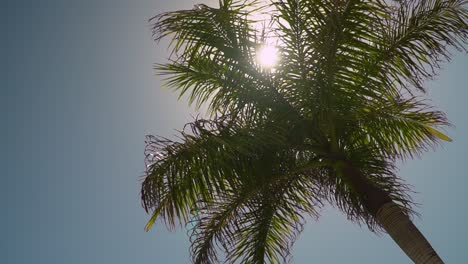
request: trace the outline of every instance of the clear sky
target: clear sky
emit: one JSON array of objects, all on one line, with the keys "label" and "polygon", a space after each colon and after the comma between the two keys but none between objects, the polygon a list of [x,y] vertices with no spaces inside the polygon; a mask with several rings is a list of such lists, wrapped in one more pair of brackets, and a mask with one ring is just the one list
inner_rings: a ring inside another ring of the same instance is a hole
[{"label": "clear sky", "polygon": [[[149,133],[170,136],[192,117],[184,102],[177,102],[176,96],[161,88],[160,78],[153,76],[152,64],[167,57],[167,47],[152,42],[147,19],[159,12],[191,7],[200,1],[124,0],[45,0],[41,1],[13,0],[2,5],[3,36],[3,62],[1,94],[2,141],[1,162],[4,169],[1,175],[1,217],[0,262],[10,264],[109,263],[118,264],[139,263],[189,263],[189,244],[185,229],[170,233],[160,224],[147,234],[143,229],[149,217],[140,206],[139,190],[144,168],[143,158],[144,136]],[[418,191],[414,196],[422,216],[416,223],[447,263],[462,263],[468,259],[468,206],[466,200],[468,181],[468,84],[468,55],[456,53],[453,62],[446,65],[437,80],[428,84],[430,91],[428,95],[436,106],[447,113],[455,127],[446,131],[455,141],[424,155],[421,159],[408,161],[401,165],[400,174]],[[354,225],[335,209],[326,206],[318,222],[310,221],[295,245],[293,263],[409,263],[407,258],[388,236],[376,236],[363,227]]]}]

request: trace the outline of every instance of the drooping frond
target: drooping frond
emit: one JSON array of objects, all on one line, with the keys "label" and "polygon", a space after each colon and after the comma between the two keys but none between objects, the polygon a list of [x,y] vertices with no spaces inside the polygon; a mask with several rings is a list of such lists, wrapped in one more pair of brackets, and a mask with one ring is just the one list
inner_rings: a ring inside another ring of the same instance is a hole
[{"label": "drooping frond", "polygon": [[153,216],[147,228],[148,230],[159,216],[168,222],[169,227],[174,227],[176,218],[183,223],[188,221],[190,210],[198,199],[210,200],[214,191],[223,191],[227,185],[233,185],[241,175],[249,174],[252,159],[256,157],[258,152],[269,150],[283,144],[286,140],[281,134],[281,129],[270,123],[267,128],[241,127],[239,123],[223,119],[213,121],[199,120],[187,125],[191,130],[181,132],[182,142],[176,142],[163,138],[148,136],[147,141],[146,155],[148,160],[146,177],[142,186],[142,201],[146,210],[153,210]]},{"label": "drooping frond", "polygon": [[259,198],[249,204],[249,210],[239,223],[240,227],[236,238],[237,242],[228,256],[229,261],[234,262],[241,259],[243,263],[284,263],[288,261],[292,245],[301,231],[307,215],[316,216],[315,200],[317,192],[314,187],[307,178],[303,177],[299,180],[292,177],[286,181],[279,182],[277,186],[271,186],[261,194]]},{"label": "drooping frond", "polygon": [[[195,221],[197,223],[193,229],[192,251],[194,263],[217,263],[217,248],[223,249],[230,264],[239,261],[243,263],[279,263],[287,260],[291,246],[301,229],[305,216],[309,215],[316,216],[316,207],[320,205],[320,199],[316,196],[317,192],[313,176],[317,171],[317,164],[309,164],[299,168],[292,174],[253,177],[243,182],[236,189],[219,196],[213,201],[202,204]],[[266,177],[271,180],[260,180]]]},{"label": "drooping frond", "polygon": [[152,18],[153,23],[153,31],[157,40],[172,34],[173,57],[171,62],[157,65],[155,69],[161,74],[166,76],[168,85],[179,92],[181,96],[189,92],[189,102],[194,102],[198,105],[208,102],[209,111],[213,114],[220,112],[262,112],[273,108],[277,105],[292,109],[276,89],[269,73],[261,70],[255,59],[256,49],[262,44],[259,39],[260,35],[254,28],[254,20],[249,18],[249,14],[256,10],[254,2],[239,5],[232,1],[222,2],[220,8],[214,8],[202,5],[190,10],[186,10],[164,13]]},{"label": "drooping frond", "polygon": [[[434,146],[442,141],[451,141],[450,138],[439,131],[440,128],[449,125],[444,113],[434,110],[422,101],[412,97],[411,98],[388,101],[381,100],[379,104],[369,108],[363,109],[361,117],[357,119],[359,123],[353,124],[355,133],[362,134],[355,139],[364,140],[360,142],[356,142],[357,145],[364,144],[371,144],[378,148],[380,153],[386,157],[392,159],[398,158],[403,159],[414,155],[418,155],[423,151]],[[355,130],[358,126],[362,130]]]},{"label": "drooping frond", "polygon": [[394,82],[404,87],[410,85],[424,92],[423,82],[436,74],[436,69],[440,67],[440,63],[451,58],[450,49],[454,48],[464,50],[463,45],[467,43],[468,37],[468,12],[466,8],[467,0],[409,0],[402,3],[395,8],[386,8],[390,11],[385,20],[386,25],[378,55],[373,63],[374,71],[380,71],[379,78],[389,83]]}]

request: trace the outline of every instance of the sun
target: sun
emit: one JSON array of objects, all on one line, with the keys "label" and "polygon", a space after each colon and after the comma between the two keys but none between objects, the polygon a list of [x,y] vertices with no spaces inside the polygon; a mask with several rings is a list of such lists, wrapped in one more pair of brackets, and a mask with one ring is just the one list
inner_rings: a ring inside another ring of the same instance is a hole
[{"label": "sun", "polygon": [[278,49],[276,47],[272,46],[264,46],[259,49],[257,56],[257,60],[259,64],[263,67],[267,68],[271,68],[275,66],[278,63],[279,57]]}]

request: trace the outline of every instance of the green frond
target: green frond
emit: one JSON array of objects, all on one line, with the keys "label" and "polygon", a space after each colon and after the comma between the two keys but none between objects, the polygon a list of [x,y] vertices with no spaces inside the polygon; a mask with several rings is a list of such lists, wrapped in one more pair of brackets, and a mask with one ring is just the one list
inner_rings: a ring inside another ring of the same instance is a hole
[{"label": "green frond", "polygon": [[233,105],[241,109],[246,105],[260,108],[273,107],[278,101],[276,91],[271,88],[271,83],[255,64],[255,56],[256,48],[262,43],[258,43],[256,32],[253,26],[254,20],[249,19],[249,14],[255,10],[255,2],[237,4],[233,1],[220,2],[220,8],[213,8],[202,5],[191,10],[164,13],[153,18],[153,31],[157,40],[172,34],[173,62],[155,67],[159,73],[168,76],[168,84],[183,95],[188,91],[190,92],[189,101],[198,105],[210,101],[210,111],[214,113],[219,110],[232,109]]},{"label": "green frond", "polygon": [[184,223],[188,221],[190,210],[199,198],[208,201],[216,194],[212,192],[220,192],[231,186],[244,175],[248,175],[254,160],[258,160],[258,153],[269,152],[285,144],[286,138],[280,135],[281,128],[277,127],[273,124],[269,124],[268,128],[242,127],[235,121],[219,119],[214,121],[204,120],[197,120],[186,125],[190,130],[181,132],[182,142],[176,142],[163,138],[148,136],[146,149],[147,163],[147,171],[142,187],[142,202],[147,211],[152,208],[154,216],[148,225],[148,229],[157,217],[162,217],[170,227],[175,227],[175,218]]},{"label": "green frond", "polygon": [[381,154],[391,159],[398,158],[403,159],[417,155],[443,141],[451,141],[451,139],[438,130],[438,128],[450,125],[443,112],[432,110],[430,106],[419,100],[413,97],[412,98],[388,101],[381,100],[377,105],[370,107],[373,111],[366,110],[359,119],[359,123],[352,126],[359,126],[363,130],[355,130],[358,135],[356,139],[358,144],[371,144],[380,149]]},{"label": "green frond", "polygon": [[192,221],[195,222],[191,236],[191,242],[192,262],[197,264],[214,263],[219,263],[218,254],[218,250],[228,251],[232,246],[233,237],[235,232],[236,222],[245,212],[245,205],[258,191],[258,186],[248,185],[236,190],[227,191],[226,194],[219,194],[213,201],[205,202],[200,202],[197,206],[197,213]]},{"label": "green frond", "polygon": [[166,83],[175,90],[179,91],[180,97],[189,92],[189,103],[196,103],[197,106],[201,106],[204,102],[209,102],[209,108],[212,113],[226,110],[237,113],[243,111],[262,113],[267,112],[280,103],[277,94],[270,89],[271,85],[267,80],[261,78],[260,74],[249,70],[242,66],[227,63],[217,62],[206,56],[201,56],[192,59],[190,62],[174,62],[156,67],[160,75],[167,76]]},{"label": "green frond", "polygon": [[397,83],[403,87],[412,86],[424,92],[423,82],[434,76],[442,61],[451,59],[450,48],[464,49],[463,45],[467,43],[468,38],[468,13],[465,0],[428,0],[426,1],[405,1],[394,9],[387,8],[389,15],[385,20],[386,26],[384,30],[379,52],[374,63],[375,69],[381,70],[380,78]]},{"label": "green frond", "polygon": [[229,52],[229,48],[233,49],[249,43],[241,43],[250,40],[251,32],[248,28],[248,24],[254,22],[247,19],[249,14],[257,9],[248,8],[255,5],[256,1],[244,2],[240,6],[238,1],[222,1],[219,8],[210,7],[203,4],[196,5],[193,9],[162,13],[150,19],[153,24],[153,35],[157,41],[165,37],[172,36],[171,46],[175,54],[188,58],[195,53],[211,49],[226,52],[225,55],[235,55]]},{"label": "green frond", "polygon": [[[272,160],[277,167],[270,173],[261,165],[265,161],[259,160],[257,166],[260,169],[252,171],[252,177],[245,178],[233,189],[219,194],[211,201],[198,203],[197,214],[194,218],[195,225],[192,234],[192,257],[194,263],[218,263],[217,251],[221,250],[225,252],[228,262],[233,263],[238,260],[249,263],[261,263],[265,260],[276,263],[287,258],[291,246],[302,225],[303,217],[307,215],[317,216],[316,209],[321,206],[320,197],[316,196],[318,187],[315,183],[315,175],[324,165],[320,162],[300,162],[288,169],[292,164],[286,156],[291,156],[293,152],[289,154],[278,154],[278,160]],[[249,248],[255,245],[255,249]]]},{"label": "green frond", "polygon": [[[369,86],[370,78],[365,78],[363,71],[369,67],[369,58],[373,57],[377,48],[375,42],[380,36],[375,28],[380,26],[377,14],[382,13],[380,1],[351,1],[278,1],[277,6],[280,11],[278,16],[279,24],[278,35],[285,44],[283,49],[284,63],[281,68],[286,72],[281,73],[287,93],[294,96],[294,103],[301,102],[301,107],[312,114],[319,109],[328,109],[328,111],[335,111],[337,96],[344,93],[346,94],[340,98],[357,95],[364,95],[378,97],[383,93],[388,93],[385,88],[378,85]],[[310,109],[313,105],[317,109]]]},{"label": "green frond", "polygon": [[247,204],[244,215],[238,220],[232,243],[233,247],[228,249],[227,260],[232,263],[239,260],[243,263],[279,263],[286,262],[289,256],[291,247],[297,236],[300,232],[305,221],[305,217],[309,215],[317,216],[316,210],[320,205],[315,184],[311,178],[307,178],[310,174],[301,173],[296,175],[293,174],[278,181],[268,185],[258,191],[258,195]]}]

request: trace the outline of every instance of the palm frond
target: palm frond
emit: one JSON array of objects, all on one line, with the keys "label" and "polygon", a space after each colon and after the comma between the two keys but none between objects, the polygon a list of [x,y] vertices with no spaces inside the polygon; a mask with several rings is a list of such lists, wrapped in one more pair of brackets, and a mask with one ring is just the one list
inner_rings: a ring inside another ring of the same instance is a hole
[{"label": "palm frond", "polygon": [[357,133],[362,135],[356,137],[357,145],[362,144],[371,144],[380,150],[381,154],[391,159],[401,159],[410,158],[414,155],[418,155],[429,148],[433,147],[443,141],[451,141],[450,138],[439,131],[440,128],[450,125],[444,113],[440,111],[434,110],[424,102],[414,97],[406,99],[392,100],[382,100],[376,105],[361,110],[361,116],[358,120],[359,124],[353,124],[353,126],[362,128],[359,130],[353,129]]},{"label": "palm frond", "polygon": [[258,153],[267,152],[285,143],[285,136],[281,137],[280,129],[272,124],[266,129],[251,127],[242,127],[237,122],[221,118],[213,121],[201,119],[186,125],[191,131],[183,130],[180,135],[183,142],[177,142],[164,138],[148,136],[146,149],[147,163],[146,177],[142,185],[142,201],[146,210],[152,209],[154,216],[147,227],[150,228],[156,218],[161,217],[165,220],[169,227],[175,227],[175,219],[179,219],[183,224],[188,221],[191,208],[200,197],[208,201],[213,197],[213,191],[223,191],[228,184],[233,184],[241,175],[249,174],[252,159],[257,159]]},{"label": "palm frond", "polygon": [[308,214],[316,218],[317,214],[316,208],[320,206],[320,201],[316,194],[316,186],[308,173],[300,173],[296,175],[291,175],[271,184],[265,186],[258,191],[256,197],[247,203],[242,217],[238,218],[233,234],[233,240],[229,243],[233,246],[228,249],[227,260],[233,263],[239,260],[243,263],[276,263],[287,262],[290,252],[291,247],[305,222],[305,218]]},{"label": "palm frond", "polygon": [[214,8],[203,6],[191,10],[163,13],[151,19],[154,23],[153,30],[156,40],[172,35],[173,61],[167,64],[156,65],[156,70],[167,77],[167,82],[174,90],[178,90],[181,96],[188,92],[190,103],[196,102],[198,106],[209,101],[209,111],[213,114],[226,111],[235,112],[245,111],[246,108],[257,111],[274,108],[278,104],[291,108],[276,90],[268,72],[263,71],[255,62],[256,49],[262,44],[259,40],[259,34],[254,27],[255,20],[249,18],[249,14],[257,10],[255,1],[236,5],[235,1],[222,2],[220,8]]},{"label": "palm frond", "polygon": [[379,52],[373,64],[375,71],[380,71],[378,78],[384,80],[389,83],[393,82],[409,90],[408,85],[424,91],[423,82],[435,75],[442,62],[451,59],[450,48],[464,50],[463,45],[467,43],[468,38],[468,12],[465,0],[436,0],[418,1],[412,0],[403,2],[396,8],[387,8],[390,12],[386,17],[384,30]]},{"label": "palm frond", "polygon": [[191,236],[192,242],[191,248],[193,263],[201,264],[206,263],[219,263],[218,253],[221,249],[226,253],[232,246],[233,241],[238,219],[242,218],[245,213],[245,204],[257,194],[259,187],[254,185],[245,185],[235,190],[227,191],[224,193],[219,193],[212,201],[204,202],[199,202],[196,207],[197,212],[192,221],[195,222]]},{"label": "palm frond", "polygon": [[[321,205],[321,198],[316,196],[318,187],[315,183],[316,176],[324,165],[317,161],[311,161],[310,157],[291,162],[299,154],[293,150],[272,155],[264,153],[261,159],[256,162],[256,170],[251,171],[252,175],[243,177],[238,186],[219,194],[212,201],[200,201],[197,205],[197,214],[194,218],[195,224],[192,235],[192,254],[194,263],[215,263],[218,259],[217,254],[220,249],[224,251],[230,264],[238,261],[250,263],[262,263],[266,260],[272,263],[278,263],[281,259],[286,260],[291,246],[299,232],[306,215],[317,216],[317,210]],[[275,169],[269,172],[271,165],[264,166],[265,162],[269,164],[275,164]]]},{"label": "palm frond", "polygon": [[[279,24],[278,35],[284,43],[283,54],[286,58],[282,68],[286,71],[281,74],[285,84],[285,91],[290,94],[296,95],[294,103],[302,102],[301,106],[307,110],[314,111],[321,109],[332,108],[335,112],[337,93],[346,92],[345,98],[349,96],[364,95],[378,97],[384,90],[362,85],[363,79],[362,69],[369,64],[369,59],[376,51],[375,40],[381,37],[374,28],[380,26],[378,16],[381,5],[379,1],[314,1],[278,1],[277,5],[280,12],[278,16]],[[313,105],[316,109],[308,110]]]},{"label": "palm frond", "polygon": [[316,216],[317,214],[316,210],[318,198],[316,196],[317,191],[312,180],[305,178],[311,175],[302,173],[293,177],[280,181],[261,192],[258,198],[248,204],[248,211],[239,223],[239,229],[236,233],[236,243],[228,255],[228,261],[233,262],[240,260],[244,263],[276,263],[287,262],[290,252],[291,247],[305,222],[305,216],[309,215]]}]

